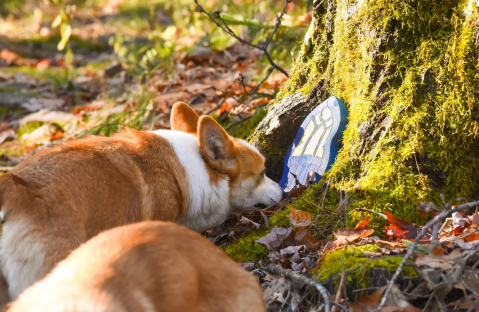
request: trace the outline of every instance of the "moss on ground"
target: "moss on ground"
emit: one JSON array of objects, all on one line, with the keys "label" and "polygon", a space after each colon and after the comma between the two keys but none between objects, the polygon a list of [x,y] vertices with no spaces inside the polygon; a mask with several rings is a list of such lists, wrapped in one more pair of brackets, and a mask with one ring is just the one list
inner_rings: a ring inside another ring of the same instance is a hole
[{"label": "moss on ground", "polygon": [[[373,259],[363,256],[363,252],[377,252],[381,247],[371,244],[361,246],[342,248],[331,252],[325,255],[321,261],[319,267],[313,270],[313,276],[319,281],[325,281],[331,277],[335,277],[336,284],[338,284],[342,270],[341,267],[341,260],[343,257],[343,268],[345,272],[350,271],[347,278],[347,283],[353,283],[365,288],[372,284],[370,270],[373,268],[382,268],[387,269],[389,273],[394,273],[402,260],[402,256],[395,256]],[[416,271],[411,267],[405,267],[402,272],[402,276],[417,276]]]},{"label": "moss on ground", "polygon": [[261,259],[266,261],[268,254],[268,250],[260,244],[254,243],[254,241],[264,236],[270,232],[273,227],[277,226],[288,227],[290,222],[286,216],[290,212],[286,210],[287,211],[282,211],[275,214],[269,219],[269,228],[264,228],[255,231],[249,232],[242,236],[234,242],[222,249],[229,257],[238,262],[254,262]]}]

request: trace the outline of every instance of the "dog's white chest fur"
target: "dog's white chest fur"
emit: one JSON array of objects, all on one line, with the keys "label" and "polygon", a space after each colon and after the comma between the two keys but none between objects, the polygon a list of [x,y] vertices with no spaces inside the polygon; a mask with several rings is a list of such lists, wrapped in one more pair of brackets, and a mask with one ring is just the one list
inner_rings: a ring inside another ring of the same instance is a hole
[{"label": "dog's white chest fur", "polygon": [[229,183],[228,178],[219,181],[216,185],[212,185],[210,178],[200,152],[198,144],[198,140],[195,136],[184,132],[171,130],[157,130],[152,132],[164,138],[171,144],[176,154],[185,170],[188,181],[189,195],[189,207],[188,216],[178,219],[176,222],[196,231],[203,231],[215,226],[224,221],[231,211],[229,200]]}]

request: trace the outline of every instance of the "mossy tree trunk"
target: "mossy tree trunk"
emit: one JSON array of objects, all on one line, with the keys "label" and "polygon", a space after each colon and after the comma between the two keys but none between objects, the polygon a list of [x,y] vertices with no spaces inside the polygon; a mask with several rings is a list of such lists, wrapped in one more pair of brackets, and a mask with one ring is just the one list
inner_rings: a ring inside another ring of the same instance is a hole
[{"label": "mossy tree trunk", "polygon": [[378,210],[391,209],[401,218],[418,221],[416,207],[418,201],[427,200],[437,201],[441,192],[449,199],[459,196],[474,199],[479,198],[479,108],[478,24],[479,16],[476,1],[442,0],[322,0],[314,2],[313,18],[290,78],[270,108],[269,112],[250,139],[267,155],[270,175],[280,178],[284,157],[304,117],[316,106],[331,95],[339,97],[347,106],[349,117],[340,152],[333,167],[324,177],[334,188],[346,190],[352,195],[351,207],[364,207]]}]

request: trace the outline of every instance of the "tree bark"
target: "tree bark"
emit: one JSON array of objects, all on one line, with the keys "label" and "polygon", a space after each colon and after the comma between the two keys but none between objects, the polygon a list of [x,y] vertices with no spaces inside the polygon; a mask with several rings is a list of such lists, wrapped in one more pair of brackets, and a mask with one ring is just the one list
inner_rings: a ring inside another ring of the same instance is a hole
[{"label": "tree bark", "polygon": [[343,137],[342,146],[333,168],[324,176],[334,188],[346,190],[353,194],[352,207],[365,207],[377,210],[392,209],[401,217],[414,221],[417,217],[417,201],[439,201],[439,193],[450,199],[461,195],[471,200],[479,198],[479,107],[478,26],[479,16],[476,1],[445,0],[441,1],[419,0],[320,0],[313,3],[313,20],[304,40],[290,78],[281,91],[251,138],[252,142],[266,155],[269,175],[277,179],[282,175],[284,157],[304,117],[329,96],[335,95],[344,102],[348,110],[348,125]]}]

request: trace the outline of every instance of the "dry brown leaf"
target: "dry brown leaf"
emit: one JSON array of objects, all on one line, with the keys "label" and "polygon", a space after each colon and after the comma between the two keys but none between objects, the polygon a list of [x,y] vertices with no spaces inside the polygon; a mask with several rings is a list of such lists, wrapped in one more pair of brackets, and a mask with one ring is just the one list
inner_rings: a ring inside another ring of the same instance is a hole
[{"label": "dry brown leaf", "polygon": [[290,234],[292,230],[291,229],[287,229],[276,226],[271,230],[272,231],[265,236],[256,240],[255,242],[263,245],[269,249],[272,250],[275,248],[279,247],[282,243]]},{"label": "dry brown leaf", "polygon": [[469,218],[465,217],[464,217],[458,212],[456,212],[452,215],[453,231],[455,235],[459,235],[464,232],[465,229],[469,227],[472,223],[472,222]]},{"label": "dry brown leaf", "polygon": [[468,310],[472,308],[476,311],[479,309],[479,302],[474,301],[469,297],[464,297],[459,300],[458,301],[449,303],[448,306],[459,306],[460,309]]},{"label": "dry brown leaf", "polygon": [[290,212],[287,216],[293,226],[298,227],[302,227],[309,226],[311,223],[311,214],[308,212],[299,210],[294,208],[290,206],[288,206]]},{"label": "dry brown leaf", "polygon": [[50,60],[48,59],[43,59],[39,61],[35,64],[36,68],[40,70],[44,70],[50,67]]},{"label": "dry brown leaf", "polygon": [[282,243],[282,247],[295,246],[303,245],[307,247],[308,249],[312,251],[316,251],[318,243],[317,242],[313,237],[312,235],[306,228],[302,227],[298,227],[291,231],[291,233],[286,237]]},{"label": "dry brown leaf", "polygon": [[182,91],[182,92],[160,94],[155,97],[155,103],[157,103],[156,110],[156,111],[167,112],[171,106],[177,102],[181,101],[182,102],[188,102],[191,98],[191,96],[186,92]]},{"label": "dry brown leaf", "polygon": [[403,239],[413,240],[418,235],[419,229],[411,223],[407,221],[398,218],[394,216],[388,211],[384,211],[385,215],[386,214],[388,221],[392,223],[386,229],[386,235]]},{"label": "dry brown leaf", "polygon": [[446,250],[438,246],[434,246],[436,247],[432,248],[429,254],[429,256],[436,257],[442,257],[444,255],[445,251]]},{"label": "dry brown leaf", "polygon": [[363,220],[359,222],[353,230],[364,229],[368,228],[369,222],[371,218],[369,215],[367,216],[363,219]]},{"label": "dry brown leaf", "polygon": [[462,278],[463,285],[470,291],[475,294],[479,296],[479,271],[477,270],[475,271],[470,271],[465,274]]},{"label": "dry brown leaf", "polygon": [[[421,311],[421,310],[413,306],[406,301],[404,296],[396,285],[394,285],[386,301],[386,305],[381,311],[394,312],[417,312]],[[382,296],[387,287],[387,285],[376,290],[372,295],[368,296],[361,296],[359,302],[355,302],[350,304],[350,306],[354,312],[370,312],[375,311],[378,307]]]},{"label": "dry brown leaf", "polygon": [[471,226],[472,225],[474,227],[479,227],[479,217],[478,208],[476,207],[475,213],[471,216],[472,222]]},{"label": "dry brown leaf", "polygon": [[337,238],[333,241],[328,243],[326,247],[328,249],[336,248],[344,245],[347,243],[351,243],[359,239],[359,238],[363,238],[372,235],[375,231],[371,229],[360,229],[358,230],[353,230],[349,231],[345,230],[339,230],[333,231],[333,235]]},{"label": "dry brown leaf", "polygon": [[3,142],[15,139],[16,135],[14,130],[9,128],[1,131],[0,132],[0,144],[4,143]]},{"label": "dry brown leaf", "polygon": [[425,255],[419,255],[414,263],[418,266],[424,266],[426,265],[432,268],[450,269],[453,267],[454,263],[453,261],[450,261],[446,259]]}]

